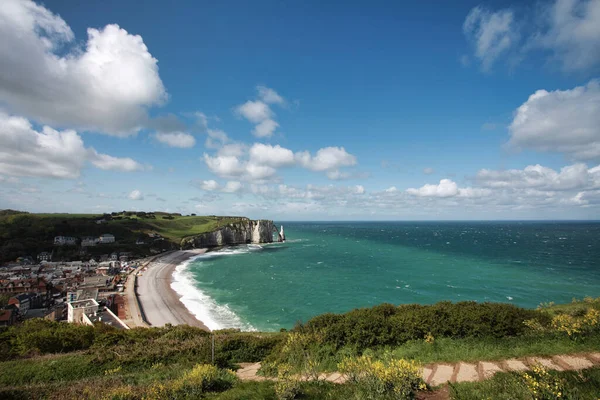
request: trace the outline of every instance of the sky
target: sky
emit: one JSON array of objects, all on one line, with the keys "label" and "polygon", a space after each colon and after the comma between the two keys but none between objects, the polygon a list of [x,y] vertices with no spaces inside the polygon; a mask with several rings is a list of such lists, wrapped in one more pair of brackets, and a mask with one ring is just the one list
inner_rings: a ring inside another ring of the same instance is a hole
[{"label": "sky", "polygon": [[118,0],[45,0],[2,0],[0,7],[0,207],[35,212],[101,213],[124,210],[163,211],[203,215],[237,215],[278,220],[449,220],[600,219],[600,0],[482,1],[397,2],[393,1],[260,1],[178,2]]}]

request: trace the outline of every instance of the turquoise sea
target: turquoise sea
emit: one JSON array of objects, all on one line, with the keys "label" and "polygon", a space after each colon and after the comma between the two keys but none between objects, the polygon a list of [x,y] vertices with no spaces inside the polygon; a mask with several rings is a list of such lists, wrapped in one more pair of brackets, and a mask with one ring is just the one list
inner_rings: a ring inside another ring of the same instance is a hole
[{"label": "turquoise sea", "polygon": [[507,302],[526,307],[535,307],[542,302],[569,302],[575,297],[600,296],[600,222],[287,222],[283,223],[288,241],[280,244],[238,246],[209,253],[179,266],[174,274],[173,288],[180,294],[185,305],[212,329],[235,327],[244,329],[275,330],[292,327],[297,322],[325,312],[343,312],[360,307],[367,307],[386,302],[395,304],[410,303],[428,304],[444,300],[461,301],[466,300]]}]

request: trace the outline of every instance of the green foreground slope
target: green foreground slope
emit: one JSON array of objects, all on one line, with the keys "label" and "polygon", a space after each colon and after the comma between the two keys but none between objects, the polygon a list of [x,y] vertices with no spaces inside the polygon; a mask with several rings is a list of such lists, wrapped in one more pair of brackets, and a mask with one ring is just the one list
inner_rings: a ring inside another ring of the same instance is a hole
[{"label": "green foreground slope", "polygon": [[[188,216],[156,212],[152,213],[124,212],[109,214],[36,214],[5,210],[0,212],[0,262],[14,261],[17,257],[28,256],[34,258],[42,251],[55,251],[55,259],[77,259],[77,250],[68,247],[58,248],[53,246],[54,236],[71,236],[79,238],[86,236],[97,237],[103,234],[113,234],[116,238],[116,244],[87,249],[91,255],[116,251],[130,251],[135,254],[146,255],[151,247],[162,248],[177,248],[183,238],[215,230],[224,225],[241,221],[244,217]],[[162,236],[164,240],[155,240],[148,237],[149,232]],[[144,238],[146,243],[142,245],[136,245],[137,238]],[[105,222],[97,225],[96,221],[105,217]]]},{"label": "green foreground slope", "polygon": [[[519,357],[597,351],[600,347],[600,299],[588,299],[571,304],[531,310],[526,310],[506,304],[449,303],[445,302],[429,306],[400,306],[384,305],[352,311],[341,315],[327,314],[297,325],[289,332],[239,332],[232,330],[214,332],[214,368],[206,366],[213,363],[211,333],[192,327],[138,328],[123,332],[103,325],[85,326],[38,320],[32,320],[0,332],[0,398],[111,398],[118,399],[185,398],[230,399],[293,398],[316,399],[357,398],[355,394],[361,387],[352,382],[342,385],[300,382],[283,379],[282,385],[272,382],[241,382],[225,369],[235,369],[239,363],[263,362],[262,375],[281,377],[282,368],[301,374],[338,370],[345,361],[367,356],[375,360],[404,359],[422,363],[484,360],[488,361]],[[493,393],[500,398],[531,398],[522,376],[512,374],[487,383],[458,385],[450,391],[454,398],[478,398],[483,393]],[[559,374],[557,379],[564,379],[565,394],[580,384],[588,388],[571,398],[597,398],[600,393],[598,372],[591,371],[584,376]],[[575,336],[564,329],[570,325],[579,329]],[[383,393],[378,399],[398,398]],[[432,324],[432,316],[437,320],[437,325]],[[445,324],[452,329],[441,329]]]}]

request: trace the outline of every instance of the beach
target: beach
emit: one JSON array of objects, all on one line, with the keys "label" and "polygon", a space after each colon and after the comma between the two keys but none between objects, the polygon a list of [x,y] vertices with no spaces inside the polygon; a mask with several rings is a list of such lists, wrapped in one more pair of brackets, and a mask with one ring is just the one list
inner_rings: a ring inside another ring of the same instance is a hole
[{"label": "beach", "polygon": [[210,330],[191,313],[180,300],[178,295],[171,287],[173,273],[176,267],[190,258],[205,253],[207,249],[197,249],[185,251],[175,251],[160,257],[149,263],[146,269],[137,279],[137,296],[146,322],[155,327],[160,327],[166,324],[179,325],[184,324],[201,328],[208,331]]}]

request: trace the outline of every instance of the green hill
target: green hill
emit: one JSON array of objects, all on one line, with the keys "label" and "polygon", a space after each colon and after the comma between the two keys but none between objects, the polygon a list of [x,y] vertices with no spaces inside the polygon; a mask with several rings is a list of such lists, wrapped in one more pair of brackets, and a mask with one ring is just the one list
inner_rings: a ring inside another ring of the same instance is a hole
[{"label": "green hill", "polygon": [[[156,212],[152,213],[125,211],[108,214],[36,214],[3,209],[0,213],[0,262],[14,261],[19,257],[35,257],[42,251],[53,252],[53,260],[77,259],[119,251],[127,251],[141,256],[146,255],[154,248],[159,250],[177,248],[183,238],[215,230],[221,226],[246,219],[241,217],[193,216]],[[72,236],[79,239],[86,236],[97,237],[103,234],[113,234],[117,243],[85,248],[88,254],[79,254],[79,246],[53,246],[54,236]],[[136,241],[142,237],[146,244],[136,246]],[[164,239],[150,238],[148,234],[157,234]]]}]

